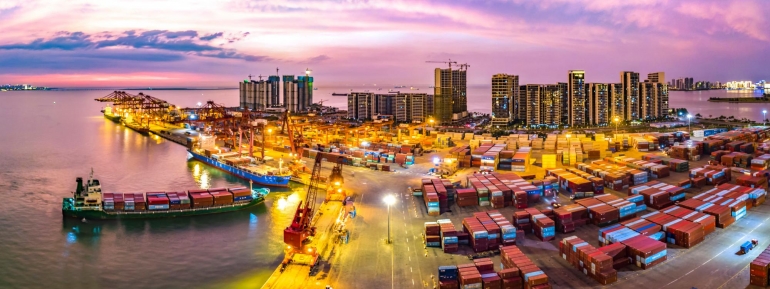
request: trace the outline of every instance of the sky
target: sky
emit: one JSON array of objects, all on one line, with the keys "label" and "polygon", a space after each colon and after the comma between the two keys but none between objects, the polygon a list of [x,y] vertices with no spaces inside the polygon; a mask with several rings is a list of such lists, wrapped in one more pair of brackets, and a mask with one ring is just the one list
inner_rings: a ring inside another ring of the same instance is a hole
[{"label": "sky", "polygon": [[190,87],[236,86],[237,82],[253,75],[287,74],[301,75],[309,68],[317,86],[334,86],[371,84],[428,85],[433,82],[433,69],[447,64],[425,62],[450,60],[468,64],[468,85],[489,85],[493,73],[519,74],[521,83],[565,83],[569,69],[585,70],[587,82],[619,82],[621,71],[653,72],[664,71],[667,79],[692,76],[696,80],[718,81],[770,79],[770,19],[770,5],[764,0],[489,0],[483,1],[367,0],[302,0],[284,1],[262,0],[134,0],[130,1],[56,0],[0,0],[0,83],[27,83],[39,86],[68,87],[113,87],[117,86]]}]

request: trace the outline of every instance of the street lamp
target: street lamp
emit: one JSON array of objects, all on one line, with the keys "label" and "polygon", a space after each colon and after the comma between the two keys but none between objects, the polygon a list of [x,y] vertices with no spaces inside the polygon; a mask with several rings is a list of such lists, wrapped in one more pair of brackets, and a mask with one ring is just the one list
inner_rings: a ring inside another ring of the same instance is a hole
[{"label": "street lamp", "polygon": [[688,130],[691,134],[692,133],[691,128],[691,121],[692,115],[690,114],[687,115],[688,123]]},{"label": "street lamp", "polygon": [[394,196],[391,193],[383,198],[383,201],[387,204],[388,208],[388,234],[387,243],[391,243],[392,242],[391,238],[390,227],[390,219],[391,213],[390,206],[394,204],[396,200]]},{"label": "street lamp", "polygon": [[620,118],[616,116],[615,118],[614,116],[615,127],[616,125],[615,133],[615,137],[617,140],[618,129],[619,119]]},{"label": "street lamp", "polygon": [[763,115],[763,126],[767,125],[766,124],[766,116],[767,110],[764,110],[762,111]]},{"label": "street lamp", "polygon": [[272,135],[272,129],[270,128],[267,130],[268,134],[268,139],[271,139],[272,138],[271,133]]}]

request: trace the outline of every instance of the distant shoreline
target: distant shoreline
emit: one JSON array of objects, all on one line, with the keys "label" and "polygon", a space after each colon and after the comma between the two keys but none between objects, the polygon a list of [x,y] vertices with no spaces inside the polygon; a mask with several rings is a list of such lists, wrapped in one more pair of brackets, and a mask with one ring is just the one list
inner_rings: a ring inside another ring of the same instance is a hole
[{"label": "distant shoreline", "polygon": [[125,91],[134,91],[139,90],[144,91],[167,90],[236,90],[240,88],[50,88],[47,90],[54,91],[71,91],[94,90],[102,90]]}]

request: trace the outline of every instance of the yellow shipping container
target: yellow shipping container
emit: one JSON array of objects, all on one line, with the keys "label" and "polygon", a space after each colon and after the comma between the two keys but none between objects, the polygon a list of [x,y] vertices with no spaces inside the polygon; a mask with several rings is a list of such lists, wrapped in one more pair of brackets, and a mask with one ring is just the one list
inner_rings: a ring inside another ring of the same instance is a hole
[{"label": "yellow shipping container", "polygon": [[545,169],[549,169],[556,168],[556,163],[557,159],[555,154],[543,154],[542,157],[542,167]]}]

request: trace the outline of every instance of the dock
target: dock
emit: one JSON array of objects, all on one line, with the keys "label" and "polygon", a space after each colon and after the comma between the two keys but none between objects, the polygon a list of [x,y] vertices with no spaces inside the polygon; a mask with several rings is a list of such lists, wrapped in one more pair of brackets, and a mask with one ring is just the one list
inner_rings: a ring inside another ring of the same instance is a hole
[{"label": "dock", "polygon": [[[335,201],[323,203],[319,208],[318,213],[314,219],[314,224],[316,228],[316,235],[311,242],[311,246],[315,247],[319,255],[317,268],[314,271],[324,270],[330,264],[329,260],[333,253],[337,242],[338,235],[334,232],[336,227],[339,214],[342,209],[341,202]],[[263,289],[282,288],[323,288],[328,284],[323,284],[318,282],[317,278],[325,274],[318,272],[312,275],[309,264],[295,264],[300,262],[296,262],[289,264],[283,272],[278,267],[262,287]]]}]

